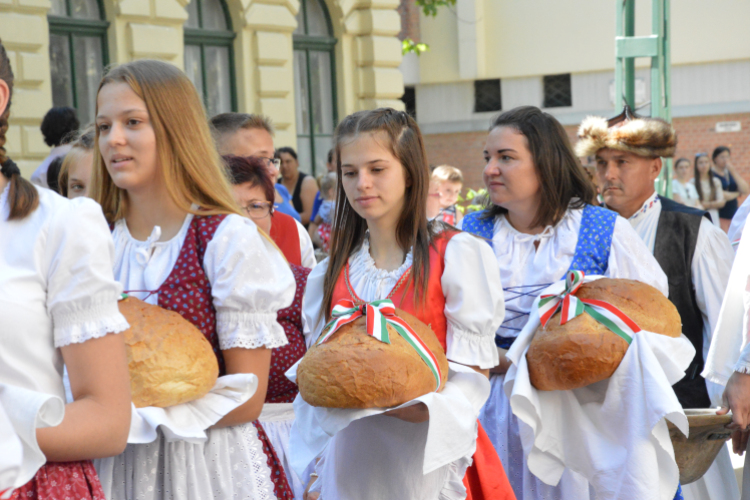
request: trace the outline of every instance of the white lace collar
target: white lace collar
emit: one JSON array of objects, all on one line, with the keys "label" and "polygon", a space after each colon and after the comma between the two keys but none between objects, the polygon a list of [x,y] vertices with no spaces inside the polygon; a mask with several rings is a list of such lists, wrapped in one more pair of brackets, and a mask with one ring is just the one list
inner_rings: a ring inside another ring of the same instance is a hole
[{"label": "white lace collar", "polygon": [[411,248],[406,255],[404,261],[398,269],[391,271],[378,268],[370,253],[369,234],[368,233],[359,249],[351,255],[349,259],[350,271],[353,276],[356,267],[356,274],[365,274],[372,279],[383,280],[397,280],[412,266],[413,258],[413,252]]}]

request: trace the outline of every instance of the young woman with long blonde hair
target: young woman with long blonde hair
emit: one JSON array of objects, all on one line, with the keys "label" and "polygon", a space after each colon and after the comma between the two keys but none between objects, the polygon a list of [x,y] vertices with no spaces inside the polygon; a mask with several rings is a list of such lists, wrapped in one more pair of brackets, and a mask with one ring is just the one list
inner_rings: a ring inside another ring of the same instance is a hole
[{"label": "young woman with long blonde hair", "polygon": [[198,443],[171,438],[160,431],[155,442],[129,445],[122,455],[95,463],[108,498],[189,499],[288,498],[289,486],[266,437],[257,422],[265,397],[272,349],[287,343],[285,332],[276,321],[277,312],[292,302],[295,286],[289,267],[273,244],[257,228],[252,221],[240,215],[220,158],[214,147],[200,99],[189,79],[171,64],[150,60],[142,60],[115,67],[104,76],[97,95],[96,136],[92,197],[100,203],[112,227],[115,246],[115,276],[133,296],[181,314],[201,331],[213,346],[222,374],[253,373],[259,380],[258,388],[252,397],[205,431],[209,439]]}]

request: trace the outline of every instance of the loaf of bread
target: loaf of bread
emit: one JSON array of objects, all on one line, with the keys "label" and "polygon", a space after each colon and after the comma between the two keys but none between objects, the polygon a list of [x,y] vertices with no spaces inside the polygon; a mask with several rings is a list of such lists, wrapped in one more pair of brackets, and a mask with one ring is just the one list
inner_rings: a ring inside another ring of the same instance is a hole
[{"label": "loaf of bread", "polygon": [[[561,327],[559,311],[550,320],[545,327],[538,328],[526,355],[531,383],[539,390],[568,390],[582,387],[611,377],[624,357],[629,345],[625,340],[584,312]],[[680,337],[682,329],[680,316],[675,306],[658,290],[646,284],[630,280],[605,278],[583,284],[575,295],[582,299],[597,299],[613,305],[635,322],[641,329],[671,337]]]},{"label": "loaf of bread", "polygon": [[131,327],[124,332],[131,383],[132,400],[136,407],[169,407],[201,398],[211,390],[217,380],[219,371],[217,359],[209,342],[197,328],[179,314],[144,302],[135,298],[129,297],[119,302],[119,308]]},{"label": "loaf of bread", "polygon": [[[389,325],[390,344],[383,343],[366,333],[366,318],[362,317],[338,329],[324,344],[314,346],[307,351],[298,368],[297,381],[302,398],[310,405],[319,407],[356,409],[393,407],[434,391],[436,387],[436,380],[432,372],[416,351]],[[436,357],[441,371],[440,391],[444,387],[448,374],[448,362],[439,341],[431,329],[412,315],[397,309],[395,313],[411,327]]]}]

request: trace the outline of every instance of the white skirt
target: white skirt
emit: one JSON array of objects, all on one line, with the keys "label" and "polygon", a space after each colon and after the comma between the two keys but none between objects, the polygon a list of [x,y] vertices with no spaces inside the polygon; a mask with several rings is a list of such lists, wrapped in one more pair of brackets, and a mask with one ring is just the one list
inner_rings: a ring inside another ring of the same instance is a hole
[{"label": "white skirt", "polygon": [[270,500],[276,498],[270,470],[256,427],[251,423],[206,431],[209,439],[202,443],[179,441],[168,442],[160,430],[156,441],[146,444],[129,444],[124,453],[117,456],[94,461],[106,498],[112,500],[203,500],[207,499],[226,500]]},{"label": "white skirt", "polygon": [[289,457],[289,440],[291,432],[291,428],[294,421],[294,411],[292,403],[265,403],[259,420],[268,438],[272,444],[280,463],[284,469],[290,486],[294,495],[295,500],[302,500],[305,486],[309,480],[309,473],[313,469],[310,467],[306,474],[307,477],[301,480],[293,470],[290,464]]},{"label": "white skirt", "polygon": [[492,389],[490,396],[481,411],[479,419],[499,455],[510,483],[518,500],[587,500],[594,497],[585,478],[578,474],[567,469],[564,472],[557,486],[547,485],[534,476],[528,469],[520,437],[518,420],[512,413],[510,403],[503,390],[504,376],[492,374],[490,381]]}]

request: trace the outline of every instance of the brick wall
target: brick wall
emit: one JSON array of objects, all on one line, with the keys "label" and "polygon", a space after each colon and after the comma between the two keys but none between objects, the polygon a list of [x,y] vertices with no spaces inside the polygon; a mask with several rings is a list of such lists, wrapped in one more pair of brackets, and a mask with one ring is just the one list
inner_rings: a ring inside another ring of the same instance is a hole
[{"label": "brick wall", "polygon": [[397,9],[401,17],[401,31],[398,36],[399,40],[410,38],[416,42],[420,42],[420,26],[419,21],[420,9],[416,4],[415,0],[401,0]]},{"label": "brick wall", "polygon": [[[692,161],[696,153],[705,152],[710,155],[715,147],[721,145],[728,146],[732,152],[732,162],[743,177],[750,183],[750,113],[674,118],[674,125],[678,135],[678,146],[675,158],[686,157]],[[462,170],[465,178],[465,186],[477,189],[483,187],[482,174],[484,163],[482,155],[487,132],[470,132],[466,133],[424,135],[429,165],[450,164]],[[741,121],[742,131],[733,133],[716,133],[715,128],[716,123],[725,121]],[[575,142],[577,125],[564,126],[572,142]]]}]

